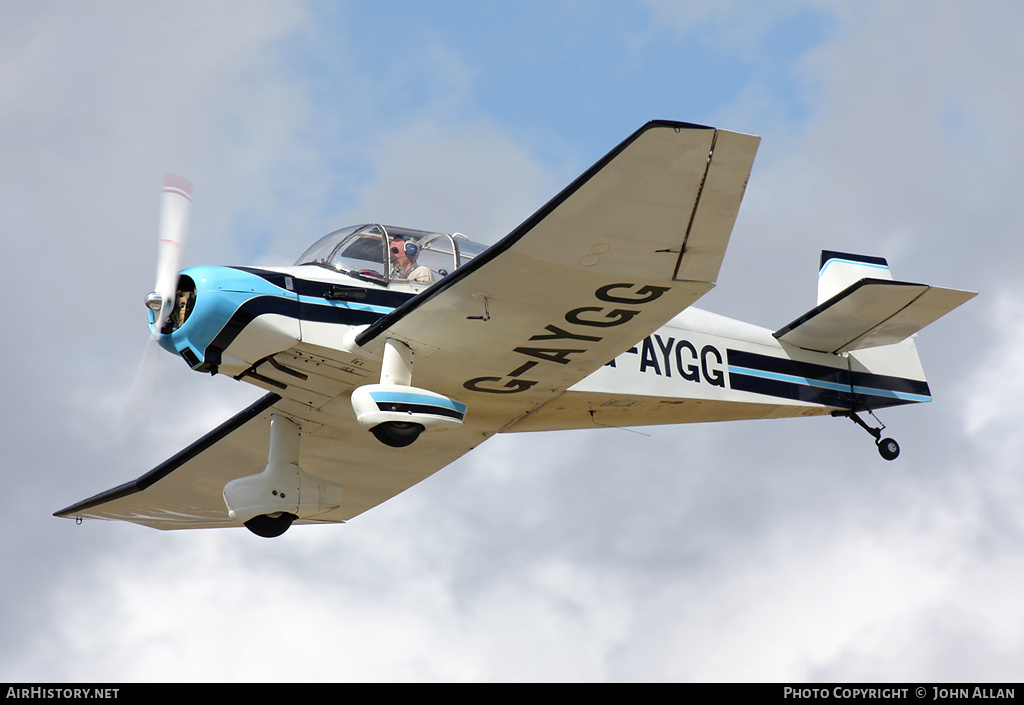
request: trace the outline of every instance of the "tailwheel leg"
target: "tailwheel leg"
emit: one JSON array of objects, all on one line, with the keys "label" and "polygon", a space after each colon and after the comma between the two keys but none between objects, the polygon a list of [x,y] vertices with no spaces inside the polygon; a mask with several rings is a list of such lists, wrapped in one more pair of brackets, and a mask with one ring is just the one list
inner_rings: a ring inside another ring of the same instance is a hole
[{"label": "tailwheel leg", "polygon": [[870,410],[866,410],[880,425],[876,427],[869,426],[865,421],[858,416],[856,411],[850,410],[848,411],[839,411],[831,413],[835,417],[845,417],[849,418],[875,438],[876,446],[881,457],[888,461],[896,459],[900,452],[899,444],[893,439],[888,437],[882,437],[881,432],[886,428]]}]

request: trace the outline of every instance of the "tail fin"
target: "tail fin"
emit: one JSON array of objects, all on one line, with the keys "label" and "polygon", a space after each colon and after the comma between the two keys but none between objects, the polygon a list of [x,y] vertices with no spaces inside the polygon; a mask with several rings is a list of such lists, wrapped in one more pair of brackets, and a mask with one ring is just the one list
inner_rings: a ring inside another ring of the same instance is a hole
[{"label": "tail fin", "polygon": [[883,258],[849,254],[832,251],[822,251],[819,272],[816,305],[822,304],[862,279],[876,279],[892,281],[892,277],[887,261]]}]

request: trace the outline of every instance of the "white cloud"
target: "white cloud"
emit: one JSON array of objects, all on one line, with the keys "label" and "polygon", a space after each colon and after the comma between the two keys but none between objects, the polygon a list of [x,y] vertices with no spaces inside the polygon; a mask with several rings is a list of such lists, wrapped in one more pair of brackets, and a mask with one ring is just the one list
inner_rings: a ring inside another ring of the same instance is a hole
[{"label": "white cloud", "polygon": [[1020,457],[1017,451],[1018,436],[1017,431],[1019,419],[1024,418],[1024,378],[1017,363],[1020,350],[1024,349],[1024,297],[1015,286],[985,293],[990,302],[982,322],[992,339],[974,368],[974,372],[964,382],[963,395],[968,396],[964,416],[965,429],[981,444],[992,438],[1001,438],[999,447],[1016,457]]}]

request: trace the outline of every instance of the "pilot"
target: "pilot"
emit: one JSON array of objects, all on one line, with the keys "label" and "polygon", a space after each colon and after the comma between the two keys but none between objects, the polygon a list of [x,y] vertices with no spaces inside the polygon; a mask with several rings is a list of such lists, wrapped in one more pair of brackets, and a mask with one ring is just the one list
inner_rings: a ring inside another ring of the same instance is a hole
[{"label": "pilot", "polygon": [[417,245],[410,241],[406,241],[404,237],[399,235],[394,237],[391,241],[390,252],[390,258],[392,265],[393,278],[415,282],[428,283],[434,281],[433,272],[426,266],[417,264],[419,249]]}]

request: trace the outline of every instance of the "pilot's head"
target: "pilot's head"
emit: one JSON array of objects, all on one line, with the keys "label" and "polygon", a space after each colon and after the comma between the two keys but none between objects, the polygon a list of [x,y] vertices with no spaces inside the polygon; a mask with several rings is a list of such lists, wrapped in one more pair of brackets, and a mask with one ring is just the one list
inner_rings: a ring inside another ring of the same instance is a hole
[{"label": "pilot's head", "polygon": [[418,247],[415,243],[407,241],[403,236],[396,236],[391,240],[390,253],[391,260],[400,265],[404,266],[415,260],[418,254]]}]

